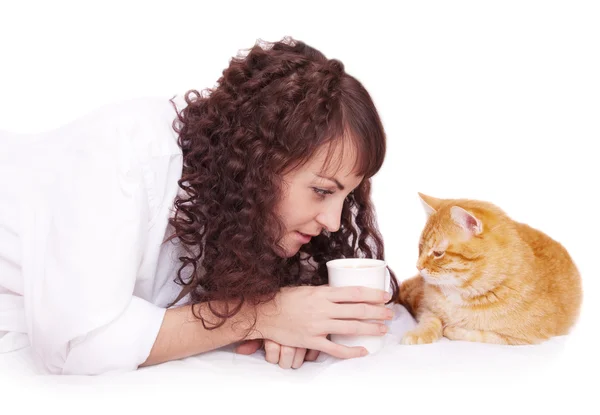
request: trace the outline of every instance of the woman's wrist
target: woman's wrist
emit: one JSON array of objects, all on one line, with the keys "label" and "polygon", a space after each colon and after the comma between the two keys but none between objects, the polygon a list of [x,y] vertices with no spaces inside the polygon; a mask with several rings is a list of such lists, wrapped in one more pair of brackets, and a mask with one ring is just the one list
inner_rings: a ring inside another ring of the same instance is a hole
[{"label": "woman's wrist", "polygon": [[247,313],[251,314],[253,318],[256,322],[253,328],[249,334],[248,340],[259,339],[272,339],[272,332],[274,325],[273,321],[275,316],[279,313],[279,303],[280,297],[278,292],[273,299],[263,302],[262,302],[255,306],[249,304]]}]

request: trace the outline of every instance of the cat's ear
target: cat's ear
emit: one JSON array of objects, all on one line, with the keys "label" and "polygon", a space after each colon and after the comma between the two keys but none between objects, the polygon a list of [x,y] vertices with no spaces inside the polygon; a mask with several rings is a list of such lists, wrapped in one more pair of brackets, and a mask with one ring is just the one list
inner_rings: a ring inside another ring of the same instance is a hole
[{"label": "cat's ear", "polygon": [[451,206],[451,216],[453,221],[457,224],[463,229],[472,235],[478,235],[482,233],[483,229],[483,225],[481,221],[474,215],[462,208],[457,206]]},{"label": "cat's ear", "polygon": [[419,196],[424,209],[427,216],[429,216],[436,212],[439,208],[441,204],[441,199],[439,199],[423,194],[419,192],[418,194]]}]

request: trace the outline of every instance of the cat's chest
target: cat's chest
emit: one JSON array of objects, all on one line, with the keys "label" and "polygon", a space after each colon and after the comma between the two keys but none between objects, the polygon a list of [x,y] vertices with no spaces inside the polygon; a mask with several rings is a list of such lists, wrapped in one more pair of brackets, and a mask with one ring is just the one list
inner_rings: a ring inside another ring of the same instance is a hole
[{"label": "cat's chest", "polygon": [[442,295],[440,296],[442,301],[447,304],[450,308],[454,308],[459,307],[465,304],[462,296],[455,290],[451,288],[444,289],[442,286],[440,289]]},{"label": "cat's chest", "polygon": [[439,290],[430,297],[431,301],[430,306],[433,312],[443,320],[444,324],[453,325],[458,325],[467,328],[476,329],[480,329],[489,325],[491,321],[495,319],[495,311],[491,308],[475,306],[461,296],[458,292],[451,290]]},{"label": "cat's chest", "polygon": [[458,291],[451,288],[441,287],[432,288],[426,289],[425,295],[429,308],[431,308],[442,312],[445,314],[451,314],[456,310],[462,308],[466,303]]}]

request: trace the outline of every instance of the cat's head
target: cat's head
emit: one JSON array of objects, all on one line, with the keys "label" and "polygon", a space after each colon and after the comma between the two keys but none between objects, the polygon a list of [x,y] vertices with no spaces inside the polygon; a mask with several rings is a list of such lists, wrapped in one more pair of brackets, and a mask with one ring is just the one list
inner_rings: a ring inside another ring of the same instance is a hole
[{"label": "cat's head", "polygon": [[422,232],[419,243],[419,254],[417,265],[419,272],[427,282],[431,284],[444,286],[462,287],[467,284],[472,276],[478,275],[487,267],[502,244],[502,234],[497,232],[499,226],[506,222],[507,218],[503,211],[488,202],[465,199],[441,199],[418,193],[427,216],[427,222]]}]

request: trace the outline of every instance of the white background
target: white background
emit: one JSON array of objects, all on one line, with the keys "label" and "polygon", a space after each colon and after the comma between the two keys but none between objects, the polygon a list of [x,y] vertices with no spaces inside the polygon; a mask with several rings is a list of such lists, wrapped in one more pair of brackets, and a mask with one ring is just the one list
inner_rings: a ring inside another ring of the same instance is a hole
[{"label": "white background", "polygon": [[[113,380],[101,383],[90,380],[54,380],[50,383],[23,375],[0,375],[0,403],[19,405],[0,409],[3,414],[20,413],[24,407],[40,409],[55,407],[74,413],[139,410],[152,413],[171,411],[204,412],[209,410],[295,413],[305,406],[337,412],[351,408],[364,412],[406,412],[494,413],[574,409],[578,413],[597,411],[598,339],[598,259],[600,252],[598,141],[600,137],[600,21],[598,1],[429,1],[367,2],[283,1],[45,2],[1,0],[0,13],[0,129],[34,133],[59,126],[107,102],[141,96],[172,95],[213,86],[232,56],[261,39],[272,41],[291,35],[344,62],[346,70],[365,84],[380,111],[389,140],[386,164],[374,180],[374,200],[386,245],[386,259],[401,280],[414,275],[418,238],[425,218],[417,196],[418,191],[439,197],[484,199],[497,204],[514,218],[542,230],[565,245],[582,272],[585,298],[580,322],[559,353],[550,360],[541,359],[537,372],[519,372],[517,365],[501,374],[485,366],[465,365],[465,371],[446,372],[433,365],[369,377],[378,371],[349,373],[313,382],[296,382],[293,372],[276,378],[277,382],[255,381],[250,372],[231,389],[227,374],[181,371],[181,375],[155,376],[149,381]],[[494,350],[489,350],[489,362],[495,361]],[[315,399],[329,393],[326,401]]]}]

